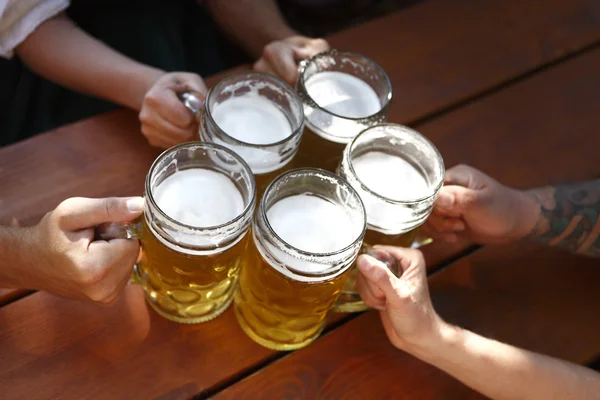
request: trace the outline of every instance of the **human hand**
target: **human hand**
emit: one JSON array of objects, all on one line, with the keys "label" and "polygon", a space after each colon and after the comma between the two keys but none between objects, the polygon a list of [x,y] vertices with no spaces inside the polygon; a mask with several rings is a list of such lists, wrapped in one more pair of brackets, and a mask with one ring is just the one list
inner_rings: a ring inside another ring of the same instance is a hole
[{"label": "human hand", "polygon": [[[418,250],[387,246],[373,246],[368,254],[361,255],[357,260],[357,266],[360,272],[356,285],[357,289],[366,305],[379,311],[385,332],[393,345],[400,349],[406,350],[438,333],[443,321],[436,313],[432,305],[428,288],[425,263],[422,253]],[[399,278],[384,263],[390,264],[390,260],[395,260],[399,268]]]},{"label": "human hand", "polygon": [[142,126],[142,133],[153,147],[168,148],[178,144],[194,140],[198,133],[198,126],[195,115],[187,109],[178,97],[178,94],[190,91],[200,98],[205,99],[207,88],[201,77],[193,73],[173,72],[162,75],[145,94],[139,116]]},{"label": "human hand", "polygon": [[445,185],[441,190],[432,212],[422,229],[424,234],[450,242],[455,242],[461,237],[482,244],[499,244],[521,239],[528,235],[534,228],[539,217],[539,206],[535,200],[524,192],[503,185],[477,169],[464,165],[460,165],[447,170],[445,178]]},{"label": "human hand", "polygon": [[19,282],[22,287],[46,291],[60,296],[106,304],[116,301],[127,283],[139,254],[139,245],[137,240],[125,239],[115,239],[108,241],[94,240],[94,227],[104,222],[126,222],[136,218],[143,212],[144,200],[140,196],[130,198],[106,198],[102,199],[72,198],[65,200],[54,210],[45,215],[39,224],[31,230],[25,242],[29,245],[24,248],[24,256],[28,261]]},{"label": "human hand", "polygon": [[289,84],[293,86],[298,78],[298,61],[309,58],[330,48],[328,43],[323,39],[317,39],[300,36],[292,36],[282,40],[274,41],[265,46],[262,57],[255,63],[253,68],[258,71],[272,73],[279,76]]}]

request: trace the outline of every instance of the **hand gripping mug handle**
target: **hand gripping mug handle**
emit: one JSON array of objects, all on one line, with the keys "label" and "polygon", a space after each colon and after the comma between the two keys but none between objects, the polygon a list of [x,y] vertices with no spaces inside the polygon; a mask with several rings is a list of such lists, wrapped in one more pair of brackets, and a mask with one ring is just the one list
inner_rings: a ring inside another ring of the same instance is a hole
[{"label": "hand gripping mug handle", "polygon": [[[121,223],[117,222],[104,223],[95,227],[94,232],[94,240],[105,240],[107,241],[113,239],[132,239],[139,240],[142,236],[142,220],[143,216],[142,216],[130,222]],[[133,268],[132,274],[129,280],[129,283],[137,284],[141,284],[141,278],[137,263],[136,263]]]},{"label": "hand gripping mug handle", "polygon": [[179,98],[185,106],[185,107],[189,109],[198,121],[201,117],[202,111],[205,100],[195,93],[190,91],[186,91],[188,92],[183,92],[178,94]]}]

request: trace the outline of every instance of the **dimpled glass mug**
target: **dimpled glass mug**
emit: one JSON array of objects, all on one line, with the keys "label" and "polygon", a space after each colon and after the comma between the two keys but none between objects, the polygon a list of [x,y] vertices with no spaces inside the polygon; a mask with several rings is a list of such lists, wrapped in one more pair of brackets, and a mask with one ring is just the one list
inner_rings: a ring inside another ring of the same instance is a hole
[{"label": "dimpled glass mug", "polygon": [[224,312],[230,304],[238,278],[242,256],[247,246],[256,193],[254,178],[248,165],[237,155],[228,149],[219,145],[196,142],[190,142],[173,147],[161,154],[153,163],[145,181],[145,209],[142,217],[130,224],[109,224],[98,228],[97,233],[100,238],[126,237],[140,239],[142,255],[134,270],[132,281],[142,286],[148,303],[161,315],[171,320],[182,323],[198,323],[210,320]]},{"label": "dimpled glass mug", "polygon": [[255,215],[252,229],[253,237],[246,255],[234,299],[236,316],[241,327],[253,340],[266,347],[279,350],[293,350],[307,345],[318,337],[325,325],[327,315],[335,303],[344,285],[348,272],[360,250],[366,227],[366,217],[363,205],[355,190],[341,178],[324,170],[307,168],[291,170],[279,176],[267,188]]},{"label": "dimpled glass mug", "polygon": [[296,88],[303,103],[306,122],[306,127],[296,159],[298,166],[322,168],[334,172],[339,164],[345,145],[364,129],[385,121],[387,113],[392,97],[392,85],[384,69],[368,57],[357,53],[332,50],[317,55],[308,60],[301,62]]},{"label": "dimpled glass mug", "polygon": [[[382,124],[367,129],[356,136],[345,148],[338,172],[359,194],[364,204],[367,215],[367,230],[364,240],[363,251],[376,244],[411,247],[417,237],[418,229],[431,213],[435,201],[443,184],[445,171],[443,160],[439,152],[433,144],[419,133],[405,126],[394,124]],[[355,266],[351,271],[335,310],[347,312],[361,311],[367,308],[354,288],[358,270]]]},{"label": "dimpled glass mug", "polygon": [[261,194],[269,183],[281,173],[292,168],[292,161],[297,152],[303,132],[304,118],[302,103],[296,91],[283,81],[271,74],[244,71],[227,76],[210,89],[203,103],[200,98],[189,92],[181,95],[183,103],[198,116],[200,124],[200,139],[207,142],[220,144],[234,151],[247,162],[255,176],[257,187],[257,193]]}]

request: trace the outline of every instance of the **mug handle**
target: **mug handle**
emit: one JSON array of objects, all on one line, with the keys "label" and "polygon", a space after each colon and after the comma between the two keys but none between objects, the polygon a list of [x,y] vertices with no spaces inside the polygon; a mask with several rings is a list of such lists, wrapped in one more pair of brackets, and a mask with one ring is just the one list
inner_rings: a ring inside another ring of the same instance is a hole
[{"label": "mug handle", "polygon": [[[346,290],[343,290],[331,311],[338,313],[348,313],[365,311],[369,308],[363,303],[359,294],[355,291],[354,286],[359,272],[357,266],[352,266],[349,275]],[[396,259],[386,254],[373,254],[378,250],[373,250],[369,247],[363,245],[360,254],[367,254],[373,256],[383,262],[392,273],[399,278],[402,274],[402,271]],[[421,248],[428,245],[434,241],[430,238],[425,236],[417,236],[413,242],[411,248]]]},{"label": "mug handle", "polygon": [[197,120],[200,120],[205,99],[195,92],[188,91],[177,94],[179,98],[188,110],[190,110]]},{"label": "mug handle", "polygon": [[[130,222],[121,223],[117,222],[105,223],[99,225],[94,228],[94,240],[128,239],[139,240],[142,236],[142,220],[143,216],[141,216]],[[129,284],[141,284],[141,275],[140,275],[137,263],[136,263],[133,268],[132,274],[129,280]]]}]

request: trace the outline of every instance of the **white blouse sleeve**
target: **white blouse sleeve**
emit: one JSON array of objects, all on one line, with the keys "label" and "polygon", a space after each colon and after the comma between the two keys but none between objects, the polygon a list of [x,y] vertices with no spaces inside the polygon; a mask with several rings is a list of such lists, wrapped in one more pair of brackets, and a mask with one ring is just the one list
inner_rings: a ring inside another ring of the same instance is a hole
[{"label": "white blouse sleeve", "polygon": [[69,5],[69,0],[0,0],[0,57],[7,58],[12,58],[14,49],[28,37],[40,24],[66,9]]}]

